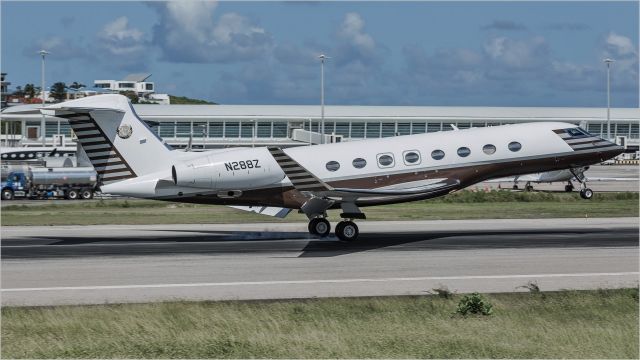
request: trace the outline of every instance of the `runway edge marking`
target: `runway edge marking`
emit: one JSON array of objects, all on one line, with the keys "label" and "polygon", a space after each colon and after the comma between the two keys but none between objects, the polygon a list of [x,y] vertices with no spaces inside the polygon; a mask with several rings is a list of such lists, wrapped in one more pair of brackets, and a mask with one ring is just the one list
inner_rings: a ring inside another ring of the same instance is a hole
[{"label": "runway edge marking", "polygon": [[60,291],[87,290],[141,289],[150,288],[165,288],[204,287],[229,286],[264,285],[287,285],[306,284],[339,283],[376,282],[411,281],[446,280],[498,279],[533,278],[583,277],[603,277],[639,275],[639,272],[616,272],[614,273],[585,273],[563,274],[531,274],[509,275],[462,276],[448,276],[414,277],[386,278],[374,279],[359,278],[353,279],[303,280],[284,280],[253,282],[228,282],[206,283],[158,284],[134,285],[81,286],[73,287],[53,287],[31,288],[18,288],[0,289],[2,293],[15,292]]}]

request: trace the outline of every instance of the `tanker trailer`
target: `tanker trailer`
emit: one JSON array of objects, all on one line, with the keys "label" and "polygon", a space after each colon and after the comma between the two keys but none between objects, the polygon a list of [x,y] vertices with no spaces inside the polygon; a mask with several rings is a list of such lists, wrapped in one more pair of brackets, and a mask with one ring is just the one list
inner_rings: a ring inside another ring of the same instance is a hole
[{"label": "tanker trailer", "polygon": [[32,168],[25,172],[12,172],[7,179],[2,185],[1,195],[3,200],[9,200],[15,197],[38,198],[61,197],[73,200],[76,199],[92,199],[96,187],[97,173],[92,167],[83,167],[81,168]]}]

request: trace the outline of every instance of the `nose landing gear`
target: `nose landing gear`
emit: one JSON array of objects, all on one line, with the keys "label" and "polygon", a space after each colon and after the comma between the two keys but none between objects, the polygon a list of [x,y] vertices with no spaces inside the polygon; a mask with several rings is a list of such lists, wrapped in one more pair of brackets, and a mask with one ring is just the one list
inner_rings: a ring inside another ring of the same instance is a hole
[{"label": "nose landing gear", "polygon": [[573,176],[580,182],[581,188],[580,192],[579,193],[581,197],[581,198],[586,199],[588,200],[593,198],[594,193],[593,192],[590,188],[587,188],[586,179],[583,173],[579,175],[575,172],[573,168],[569,168]]}]

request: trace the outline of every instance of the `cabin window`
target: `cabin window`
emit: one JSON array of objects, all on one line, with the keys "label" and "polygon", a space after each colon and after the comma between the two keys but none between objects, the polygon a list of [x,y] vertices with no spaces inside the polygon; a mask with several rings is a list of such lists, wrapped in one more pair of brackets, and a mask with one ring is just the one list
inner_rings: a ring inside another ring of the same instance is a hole
[{"label": "cabin window", "polygon": [[365,159],[361,158],[357,158],[353,160],[352,164],[354,168],[360,169],[365,167],[367,163]]},{"label": "cabin window", "polygon": [[496,152],[496,148],[495,146],[491,144],[488,144],[483,147],[483,152],[488,155],[491,155],[495,153]]},{"label": "cabin window", "polygon": [[471,152],[469,148],[465,147],[460,147],[459,149],[458,147],[457,154],[461,157],[467,157]]},{"label": "cabin window", "polygon": [[434,160],[439,160],[443,159],[445,155],[444,151],[437,149],[439,150],[436,150],[432,151],[431,156]]},{"label": "cabin window", "polygon": [[518,142],[513,141],[515,142],[510,142],[508,145],[508,149],[513,152],[515,152],[519,151],[522,147],[522,145]]},{"label": "cabin window", "polygon": [[421,159],[420,154],[417,150],[412,150],[404,152],[404,160],[406,165],[415,165],[419,164]]},{"label": "cabin window", "polygon": [[340,167],[340,164],[336,161],[329,161],[328,163],[327,161],[326,168],[327,170],[333,172],[337,171]]},{"label": "cabin window", "polygon": [[6,154],[2,154],[2,158],[6,158],[9,156]]},{"label": "cabin window", "polygon": [[24,158],[26,156],[24,155],[26,154],[23,153],[19,154],[20,159],[21,158]]},{"label": "cabin window", "polygon": [[379,153],[377,161],[378,160],[379,167],[383,168],[392,167],[394,166],[394,159],[392,155],[393,154],[380,154]]}]

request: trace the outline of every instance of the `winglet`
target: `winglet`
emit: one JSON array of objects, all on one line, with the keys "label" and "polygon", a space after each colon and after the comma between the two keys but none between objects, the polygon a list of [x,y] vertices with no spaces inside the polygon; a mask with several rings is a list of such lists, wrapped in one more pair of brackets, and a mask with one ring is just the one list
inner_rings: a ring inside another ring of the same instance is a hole
[{"label": "winglet", "polygon": [[268,149],[278,164],[296,189],[300,191],[330,191],[334,189],[318,178],[289,156],[284,151],[277,147],[269,147]]}]

